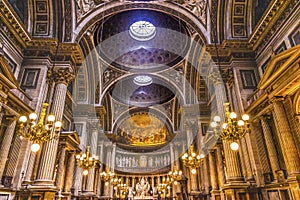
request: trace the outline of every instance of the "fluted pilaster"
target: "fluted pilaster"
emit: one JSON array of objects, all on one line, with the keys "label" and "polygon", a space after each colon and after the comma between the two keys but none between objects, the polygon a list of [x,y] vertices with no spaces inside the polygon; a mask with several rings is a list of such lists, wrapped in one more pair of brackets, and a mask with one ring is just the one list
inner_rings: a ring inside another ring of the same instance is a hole
[{"label": "fluted pilaster", "polygon": [[252,181],[253,180],[254,180],[252,169],[251,167],[250,156],[249,156],[247,144],[245,138],[242,138],[240,141],[242,153],[243,155],[245,166],[245,176],[246,180]]},{"label": "fluted pilaster", "polygon": [[261,123],[263,131],[266,144],[268,154],[272,171],[274,179],[277,179],[277,171],[280,170],[279,161],[277,155],[276,147],[275,147],[271,130],[265,118],[263,116],[261,119]]},{"label": "fluted pilaster", "polygon": [[285,155],[284,158],[289,176],[291,176],[295,174],[300,174],[300,160],[291,131],[289,126],[285,112],[282,102],[277,99],[273,103],[273,114],[276,122],[275,124],[279,133],[278,135],[280,139],[280,143]]},{"label": "fluted pilaster", "polygon": [[2,177],[5,167],[5,166],[9,152],[9,151],[12,141],[13,138],[16,125],[16,121],[15,120],[11,122],[10,123],[7,128],[4,134],[4,137],[2,141],[2,145],[0,147],[0,177]]},{"label": "fluted pilaster", "polygon": [[29,160],[27,165],[26,172],[24,180],[24,184],[25,182],[26,184],[31,182],[32,173],[34,168],[36,153],[31,151],[30,154]]}]

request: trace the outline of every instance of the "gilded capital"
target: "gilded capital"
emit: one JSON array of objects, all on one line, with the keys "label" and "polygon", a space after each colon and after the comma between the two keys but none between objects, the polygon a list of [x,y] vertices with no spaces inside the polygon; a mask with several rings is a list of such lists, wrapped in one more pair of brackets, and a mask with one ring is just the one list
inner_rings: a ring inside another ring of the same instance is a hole
[{"label": "gilded capital", "polygon": [[55,69],[49,69],[47,75],[47,80],[48,84],[52,84],[54,81],[57,84],[63,83],[61,84],[69,85],[69,84],[75,77],[75,75],[73,71],[68,68],[57,68]]}]

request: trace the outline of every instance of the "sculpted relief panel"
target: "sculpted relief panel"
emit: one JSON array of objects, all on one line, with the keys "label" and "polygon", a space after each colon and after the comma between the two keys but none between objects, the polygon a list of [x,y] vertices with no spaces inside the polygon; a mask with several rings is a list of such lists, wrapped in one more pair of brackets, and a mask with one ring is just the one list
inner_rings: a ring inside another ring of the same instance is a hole
[{"label": "sculpted relief panel", "polygon": [[184,0],[183,4],[182,5],[189,9],[192,13],[196,15],[204,25],[206,25],[207,17],[207,0]]}]

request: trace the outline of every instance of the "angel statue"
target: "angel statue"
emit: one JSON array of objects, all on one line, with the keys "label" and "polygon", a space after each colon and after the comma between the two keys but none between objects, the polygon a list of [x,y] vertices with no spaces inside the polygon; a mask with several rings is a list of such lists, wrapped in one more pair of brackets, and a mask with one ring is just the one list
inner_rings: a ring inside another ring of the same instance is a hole
[{"label": "angel statue", "polygon": [[148,193],[150,189],[150,184],[143,178],[145,177],[142,177],[139,183],[136,184],[136,188],[137,196],[142,197],[140,198],[144,198]]}]

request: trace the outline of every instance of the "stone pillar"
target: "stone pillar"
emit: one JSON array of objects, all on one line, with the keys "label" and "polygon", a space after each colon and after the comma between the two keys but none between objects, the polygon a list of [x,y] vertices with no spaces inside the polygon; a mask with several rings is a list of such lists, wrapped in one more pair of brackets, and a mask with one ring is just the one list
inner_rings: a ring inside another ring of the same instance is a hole
[{"label": "stone pillar", "polygon": [[223,161],[222,150],[220,144],[218,144],[217,147],[216,155],[217,159],[218,172],[219,182],[220,187],[223,187],[226,181],[226,179],[224,169],[224,165]]},{"label": "stone pillar", "polygon": [[288,180],[287,180],[290,186],[292,192],[295,199],[300,199],[300,160],[299,156],[293,136],[291,132],[285,111],[285,110],[281,101],[281,99],[275,99],[275,101],[273,101],[273,115],[276,123],[275,124],[278,131],[278,134],[280,145],[282,149],[284,155],[284,160],[287,168],[288,176]]},{"label": "stone pillar", "polygon": [[216,167],[215,156],[214,152],[211,152],[207,155],[209,156],[209,160],[210,176],[212,189],[213,191],[218,189],[217,176],[217,171]]},{"label": "stone pillar", "polygon": [[65,162],[66,150],[64,145],[62,146],[61,146],[60,150],[60,154],[59,158],[58,167],[56,175],[56,186],[59,191],[62,191],[63,180],[65,179],[64,172],[65,174]]},{"label": "stone pillar", "polygon": [[277,155],[276,147],[275,147],[271,130],[265,118],[263,116],[261,119],[261,123],[263,131],[268,154],[268,155],[270,162],[271,167],[274,179],[277,180],[277,171],[280,170],[279,161]]},{"label": "stone pillar", "polygon": [[76,165],[75,173],[75,177],[74,178],[72,187],[74,190],[74,194],[72,195],[77,196],[80,194],[81,194],[82,188],[82,178],[83,180],[82,172],[82,168],[80,168],[80,167]]},{"label": "stone pillar", "polygon": [[[243,181],[242,170],[241,172],[240,164],[238,158],[238,152],[231,151],[230,144],[228,141],[223,141],[223,144],[225,156],[226,169],[227,179],[228,182],[237,181]],[[224,84],[220,75],[218,74],[212,74],[210,78],[214,81],[215,93],[216,97],[215,98],[216,100],[218,113],[220,117],[222,122],[226,121],[226,113],[224,105],[225,102],[227,102],[226,94]]]},{"label": "stone pillar", "polygon": [[173,143],[170,143],[170,159],[171,163],[170,161],[171,170],[173,170],[174,166],[175,165],[177,164],[173,162],[175,162],[174,153],[174,147]]},{"label": "stone pillar", "polygon": [[250,181],[250,182],[254,181],[253,173],[252,171],[250,159],[248,151],[247,144],[245,138],[243,138],[240,140],[241,148],[241,152],[243,155],[245,166],[245,176],[246,180]]},{"label": "stone pillar", "polygon": [[24,184],[28,184],[31,183],[31,179],[34,166],[36,154],[35,152],[30,151],[30,156],[29,158],[27,167],[24,180],[23,182]]},{"label": "stone pillar", "polygon": [[204,186],[205,194],[209,194],[210,180],[210,174],[209,167],[212,167],[208,165],[210,164],[209,163],[208,156],[205,156],[203,159],[203,169],[204,175],[203,173],[204,177]]},{"label": "stone pillar", "polygon": [[6,131],[5,129],[4,137],[2,141],[2,145],[0,147],[0,179],[3,175],[3,171],[4,173],[5,166],[8,156],[10,147],[12,143],[12,141],[14,134],[16,125],[16,121],[15,120],[11,122],[10,123],[7,127]]},{"label": "stone pillar", "polygon": [[114,171],[115,165],[115,160],[116,150],[116,146],[115,142],[112,146],[113,148],[112,147],[111,157],[111,161],[110,159],[111,163],[110,161],[111,166],[111,170]]},{"label": "stone pillar", "polygon": [[[91,142],[90,140],[91,148],[91,155],[96,155],[97,153],[98,135],[99,135],[98,130],[98,124],[97,120],[91,123],[92,128],[91,137]],[[94,187],[95,171],[95,167],[91,167],[89,170],[88,176],[87,179],[87,184],[86,191],[92,193],[94,192]]]},{"label": "stone pillar", "polygon": [[294,139],[290,130],[289,126],[285,112],[282,102],[277,99],[273,102],[273,114],[276,122],[275,124],[279,133],[278,135],[279,137],[280,144],[284,153],[284,158],[289,176],[298,175],[300,174],[300,160],[299,155],[297,151],[296,146],[294,142]]},{"label": "stone pillar", "polygon": [[[58,145],[58,139],[54,139],[44,143],[41,154],[40,167],[35,181],[35,185],[48,186],[53,186],[53,176],[55,167]],[[70,81],[74,78],[74,74],[70,70],[68,67],[63,69],[57,69],[52,71],[52,77],[56,84],[55,91],[52,104],[50,113],[54,115],[57,120],[61,121],[63,116],[67,87]]]},{"label": "stone pillar", "polygon": [[66,177],[65,175],[66,180],[64,190],[64,192],[70,193],[71,192],[72,182],[74,177],[75,163],[75,153],[73,152],[69,152],[68,164],[66,172]]}]

